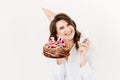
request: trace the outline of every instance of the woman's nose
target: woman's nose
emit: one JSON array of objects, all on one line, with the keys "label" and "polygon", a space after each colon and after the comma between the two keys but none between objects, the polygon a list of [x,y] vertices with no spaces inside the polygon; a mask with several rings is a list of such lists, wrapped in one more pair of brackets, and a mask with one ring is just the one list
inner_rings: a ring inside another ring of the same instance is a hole
[{"label": "woman's nose", "polygon": [[68,26],[65,30],[66,34],[67,33],[69,32],[69,28]]}]

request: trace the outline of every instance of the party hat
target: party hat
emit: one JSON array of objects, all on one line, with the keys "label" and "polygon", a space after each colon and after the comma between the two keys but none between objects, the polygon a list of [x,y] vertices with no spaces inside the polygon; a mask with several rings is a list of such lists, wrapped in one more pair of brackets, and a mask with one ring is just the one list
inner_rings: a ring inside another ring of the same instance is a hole
[{"label": "party hat", "polygon": [[51,21],[53,20],[55,15],[56,15],[56,13],[47,9],[43,8],[42,9],[50,22]]}]

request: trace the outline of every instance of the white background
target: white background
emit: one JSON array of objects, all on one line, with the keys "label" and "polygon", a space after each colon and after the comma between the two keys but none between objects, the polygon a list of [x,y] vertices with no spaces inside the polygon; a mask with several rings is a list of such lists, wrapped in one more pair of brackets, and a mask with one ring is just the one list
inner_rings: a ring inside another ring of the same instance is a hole
[{"label": "white background", "polygon": [[90,37],[91,41],[94,46],[97,60],[97,75],[96,80],[120,80],[120,61],[119,63],[120,57],[120,28],[119,30],[120,24],[120,2],[116,0],[78,0],[80,1],[74,0],[21,0],[0,0],[0,80],[49,80],[50,76],[49,60],[42,55],[42,48],[43,44],[47,41],[49,34],[49,22],[46,16],[43,12],[41,8],[46,8],[53,11],[57,13],[61,12],[65,12],[66,13],[76,22],[77,26],[78,29],[82,32],[86,34]]}]

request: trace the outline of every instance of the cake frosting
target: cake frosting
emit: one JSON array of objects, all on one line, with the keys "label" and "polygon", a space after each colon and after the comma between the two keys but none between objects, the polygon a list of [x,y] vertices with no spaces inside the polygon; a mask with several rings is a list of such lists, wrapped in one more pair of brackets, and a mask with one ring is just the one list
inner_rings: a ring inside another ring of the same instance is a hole
[{"label": "cake frosting", "polygon": [[68,47],[66,47],[66,45],[62,38],[60,36],[57,40],[57,41],[53,38],[55,37],[51,37],[49,41],[43,46],[43,53],[46,57],[53,58],[63,58],[67,56],[69,56],[69,51],[70,51]]}]

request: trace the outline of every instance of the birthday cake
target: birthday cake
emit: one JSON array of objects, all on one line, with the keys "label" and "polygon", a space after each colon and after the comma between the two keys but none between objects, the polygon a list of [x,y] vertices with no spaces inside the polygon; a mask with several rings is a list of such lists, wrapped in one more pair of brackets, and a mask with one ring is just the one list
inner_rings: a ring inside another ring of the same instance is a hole
[{"label": "birthday cake", "polygon": [[70,55],[69,54],[70,51],[68,47],[66,47],[66,45],[62,38],[60,36],[57,40],[56,42],[54,38],[55,37],[51,37],[49,41],[43,46],[43,52],[44,56],[51,58],[63,58]]}]

